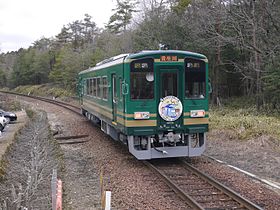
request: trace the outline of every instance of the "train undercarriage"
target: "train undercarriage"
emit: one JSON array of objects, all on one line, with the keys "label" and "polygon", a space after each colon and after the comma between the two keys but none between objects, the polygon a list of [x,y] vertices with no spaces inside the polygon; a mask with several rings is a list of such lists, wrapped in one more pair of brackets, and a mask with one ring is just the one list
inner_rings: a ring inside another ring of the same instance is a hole
[{"label": "train undercarriage", "polygon": [[109,124],[105,121],[100,119],[94,115],[84,110],[81,112],[91,121],[95,124],[99,125],[102,131],[107,134],[111,136],[115,140],[120,141],[125,144],[128,148],[130,153],[134,155],[137,159],[141,160],[145,160],[159,158],[182,157],[190,157],[199,156],[205,151],[206,137],[206,133],[193,133],[189,134],[169,132],[158,134],[146,136],[128,136],[116,130],[113,126]]},{"label": "train undercarriage", "polygon": [[150,136],[128,136],[127,139],[129,151],[138,159],[150,159],[159,158],[180,157],[185,157],[200,156],[204,152],[205,148],[206,137],[205,133],[183,134],[175,134],[171,132],[165,134],[156,135]]}]

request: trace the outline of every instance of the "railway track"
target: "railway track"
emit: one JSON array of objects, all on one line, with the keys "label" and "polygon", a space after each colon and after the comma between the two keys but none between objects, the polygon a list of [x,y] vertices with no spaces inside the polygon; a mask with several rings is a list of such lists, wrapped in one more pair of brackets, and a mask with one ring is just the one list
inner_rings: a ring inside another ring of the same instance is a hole
[{"label": "railway track", "polygon": [[[68,110],[80,116],[81,116],[81,114],[80,107],[76,106],[72,104],[66,103],[64,102],[51,99],[37,96],[28,95],[17,93],[5,91],[0,91],[0,93],[8,94],[13,95],[30,98],[42,101],[53,104]],[[89,140],[72,140],[74,139],[78,139],[88,137],[88,135],[77,135],[73,136],[65,136],[55,137],[59,144],[74,144],[87,142]],[[55,136],[57,133],[52,134]]]},{"label": "railway track", "polygon": [[31,98],[50,103],[60,106],[70,111],[79,115],[81,115],[80,107],[76,106],[72,104],[67,103],[60,101],[47,98],[37,96],[29,95],[18,93],[11,92],[7,91],[0,91],[0,93],[9,94],[19,96]]},{"label": "railway track", "polygon": [[[232,209],[262,209],[262,208],[244,198],[227,187],[221,184],[214,180],[210,177],[204,174],[192,166],[182,159],[175,159],[171,160],[160,160],[144,161],[142,162],[154,171],[166,182],[168,186],[184,200],[193,209],[205,209],[209,210]],[[58,105],[75,113],[81,116],[80,108],[74,105],[52,99],[9,92],[4,91],[0,91],[2,93],[11,94],[35,99]]]},{"label": "railway track", "polygon": [[237,193],[220,183],[215,180],[192,166],[183,159],[164,160],[166,161],[159,160],[145,161],[143,163],[157,173],[157,175],[161,177],[171,189],[190,205],[192,209],[220,210],[221,209],[243,209],[258,210],[262,209],[262,208],[251,202]]}]

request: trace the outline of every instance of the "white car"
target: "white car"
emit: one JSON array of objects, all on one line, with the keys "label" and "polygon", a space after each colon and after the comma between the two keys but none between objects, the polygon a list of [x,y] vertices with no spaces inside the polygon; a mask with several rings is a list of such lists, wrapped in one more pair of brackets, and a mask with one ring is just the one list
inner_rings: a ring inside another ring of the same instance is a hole
[{"label": "white car", "polygon": [[3,116],[1,114],[0,117],[0,131],[4,131],[3,130],[5,127],[9,122],[9,120]]}]

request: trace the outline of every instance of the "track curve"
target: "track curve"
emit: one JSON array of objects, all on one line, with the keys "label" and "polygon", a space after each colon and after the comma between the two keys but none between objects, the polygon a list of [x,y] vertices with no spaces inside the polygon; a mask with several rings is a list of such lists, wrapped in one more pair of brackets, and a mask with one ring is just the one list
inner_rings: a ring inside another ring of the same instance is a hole
[{"label": "track curve", "polygon": [[13,95],[25,97],[36,99],[42,101],[43,101],[57,105],[66,109],[70,111],[79,115],[81,115],[80,107],[76,106],[75,105],[60,101],[48,98],[42,97],[37,96],[29,95],[18,93],[7,91],[0,91],[0,93],[3,93]]}]

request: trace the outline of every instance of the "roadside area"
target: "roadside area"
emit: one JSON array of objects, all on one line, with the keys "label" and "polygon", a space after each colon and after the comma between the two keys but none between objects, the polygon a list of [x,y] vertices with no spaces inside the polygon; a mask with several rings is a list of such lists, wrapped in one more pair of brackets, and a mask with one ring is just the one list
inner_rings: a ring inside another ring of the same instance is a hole
[{"label": "roadside area", "polygon": [[5,153],[7,149],[13,141],[16,133],[27,123],[28,119],[28,117],[25,111],[17,111],[16,114],[18,118],[17,121],[11,123],[7,125],[0,135],[0,163],[2,159],[2,158]]},{"label": "roadside area", "polygon": [[[5,144],[1,145],[2,152],[6,151],[1,160],[2,172],[0,179],[0,209],[51,209],[52,200],[51,177],[53,170],[57,170],[59,175],[61,169],[60,158],[61,154],[58,146],[55,142],[51,135],[48,122],[47,115],[44,111],[32,111],[28,110],[29,120],[26,115],[20,116],[18,123],[7,128],[7,132],[2,137]],[[22,127],[19,133],[15,132]],[[26,122],[24,128],[23,126],[24,122]],[[17,124],[22,126],[16,126]]]},{"label": "roadside area", "polygon": [[255,107],[250,106],[251,103],[241,100],[235,101],[230,101],[223,107],[218,108],[216,107],[211,109],[210,113],[210,130],[208,134],[208,140],[205,154],[209,155],[228,164],[253,174],[260,178],[273,182],[279,186],[280,186],[280,172],[279,168],[280,160],[280,114],[276,112],[265,110],[257,111]]}]

